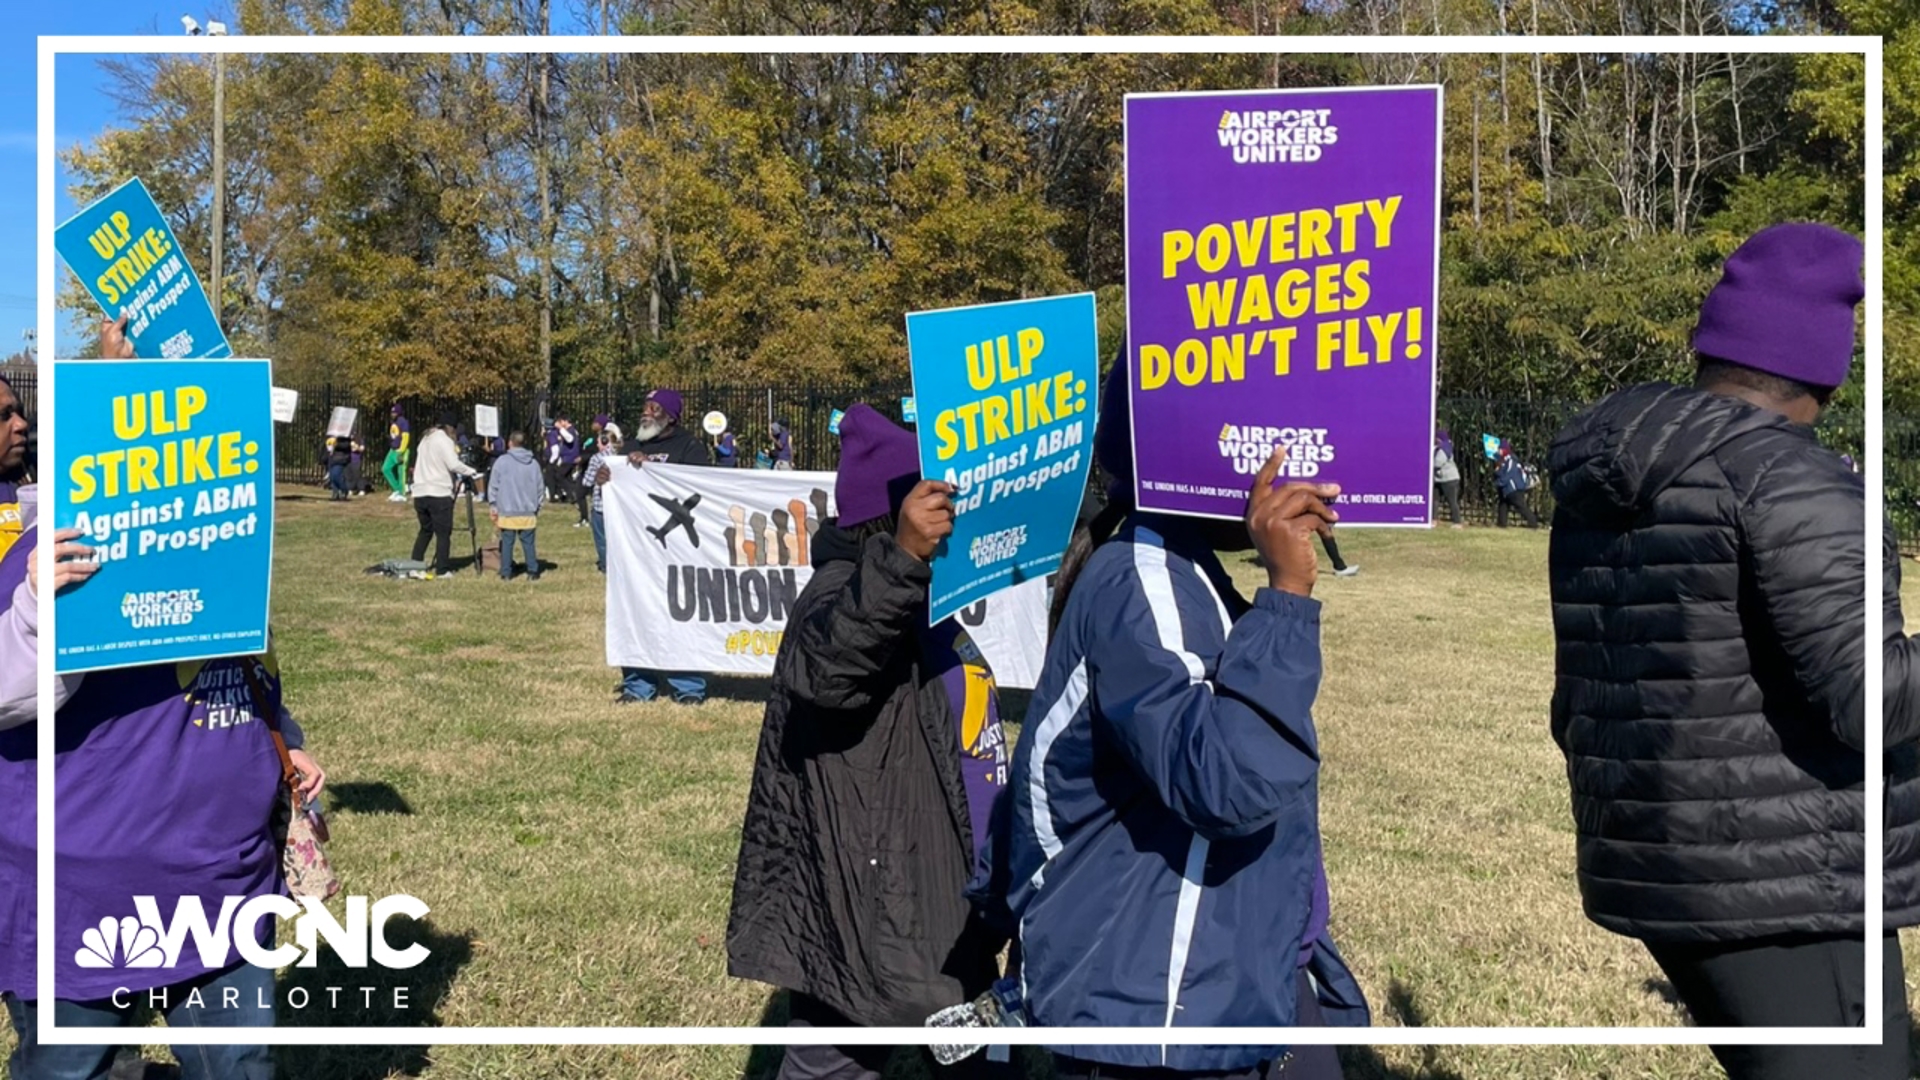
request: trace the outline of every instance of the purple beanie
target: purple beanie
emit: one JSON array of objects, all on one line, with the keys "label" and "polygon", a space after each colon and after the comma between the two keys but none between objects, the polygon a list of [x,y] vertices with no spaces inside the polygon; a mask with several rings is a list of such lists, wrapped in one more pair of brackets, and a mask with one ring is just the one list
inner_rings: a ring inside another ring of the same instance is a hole
[{"label": "purple beanie", "polygon": [[1765,228],[1750,238],[1726,260],[1721,279],[1705,300],[1692,344],[1697,353],[1820,388],[1835,388],[1846,381],[1852,358],[1856,306],[1864,296],[1862,242],[1845,232],[1820,224],[1788,223]]},{"label": "purple beanie", "polygon": [[664,411],[676,420],[681,419],[683,404],[682,396],[676,391],[662,388],[651,391],[648,395],[646,400],[656,403]]},{"label": "purple beanie", "polygon": [[917,438],[863,402],[849,407],[840,422],[841,459],[836,479],[835,496],[839,525],[847,529],[895,513],[920,479]]},{"label": "purple beanie", "polygon": [[1100,391],[1099,416],[1094,448],[1096,461],[1110,479],[1108,499],[1127,499],[1130,503],[1134,496],[1132,435],[1131,430],[1127,349],[1123,343],[1120,356],[1113,365]]}]

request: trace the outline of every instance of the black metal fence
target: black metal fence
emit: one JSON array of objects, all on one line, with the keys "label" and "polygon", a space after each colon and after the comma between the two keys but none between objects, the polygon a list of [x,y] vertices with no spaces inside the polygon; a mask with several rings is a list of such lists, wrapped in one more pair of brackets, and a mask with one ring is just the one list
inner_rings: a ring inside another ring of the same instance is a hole
[{"label": "black metal fence", "polygon": [[[789,426],[797,469],[834,470],[839,462],[839,441],[827,431],[832,412],[862,401],[896,420],[902,419],[902,398],[912,393],[909,383],[878,384],[699,385],[683,387],[684,424],[697,431],[704,414],[717,410],[726,416],[746,462],[769,441],[768,423],[771,419]],[[1479,450],[1481,432],[1503,436],[1524,461],[1542,465],[1552,436],[1584,406],[1578,403],[1445,397],[1438,404],[1439,425],[1453,434],[1460,473],[1463,514],[1474,524],[1492,524],[1498,506],[1491,463]],[[377,482],[391,402],[367,402],[342,385],[301,386],[297,420],[283,428],[276,450],[278,480],[294,483],[324,484],[325,429],[334,407],[358,408],[356,435],[369,446],[364,474]],[[484,399],[448,398],[406,400],[399,403],[417,432],[443,413],[450,413],[471,430],[476,403],[498,407],[502,433],[522,429],[535,447],[539,444],[538,397],[531,391],[510,391]],[[583,428],[593,416],[607,413],[631,433],[648,389],[637,387],[558,392],[548,400],[548,416],[570,418]],[[1835,449],[1859,459],[1863,442],[1860,415],[1830,411],[1821,428],[1822,438]],[[1545,521],[1553,510],[1546,484],[1529,493],[1530,504]],[[1915,506],[1908,531],[1920,544],[1920,506]],[[1920,450],[1920,418],[1905,429]],[[1912,489],[1920,494],[1920,474]]]}]

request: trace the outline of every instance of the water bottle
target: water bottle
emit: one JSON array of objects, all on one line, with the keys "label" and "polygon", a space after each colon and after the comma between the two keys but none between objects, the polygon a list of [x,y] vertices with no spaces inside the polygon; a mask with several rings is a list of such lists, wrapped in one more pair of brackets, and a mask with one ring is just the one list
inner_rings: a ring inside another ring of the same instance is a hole
[{"label": "water bottle", "polygon": [[[1006,977],[971,1002],[948,1007],[928,1017],[926,1025],[930,1027],[958,1028],[1009,1027],[1026,1026],[1018,978]],[[930,1048],[935,1059],[941,1066],[950,1066],[966,1059],[984,1048],[984,1043],[935,1045]]]}]

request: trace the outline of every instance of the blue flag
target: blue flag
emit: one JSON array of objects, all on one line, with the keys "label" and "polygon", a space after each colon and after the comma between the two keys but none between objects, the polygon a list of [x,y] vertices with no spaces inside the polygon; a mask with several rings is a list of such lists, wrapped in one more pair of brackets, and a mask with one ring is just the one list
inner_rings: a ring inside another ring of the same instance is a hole
[{"label": "blue flag", "polygon": [[121,185],[56,228],[55,248],[111,319],[127,315],[126,334],[137,356],[145,359],[222,358],[233,355],[231,347],[215,318],[206,294],[160,210],[141,181],[137,177]]},{"label": "blue flag", "polygon": [[1098,363],[1094,296],[1083,294],[908,314],[906,321],[916,405],[925,400],[930,423],[916,427],[922,476],[954,484],[955,530],[933,558],[929,621],[936,623],[1006,587],[1046,575],[1057,569],[1071,536],[1091,467]]}]

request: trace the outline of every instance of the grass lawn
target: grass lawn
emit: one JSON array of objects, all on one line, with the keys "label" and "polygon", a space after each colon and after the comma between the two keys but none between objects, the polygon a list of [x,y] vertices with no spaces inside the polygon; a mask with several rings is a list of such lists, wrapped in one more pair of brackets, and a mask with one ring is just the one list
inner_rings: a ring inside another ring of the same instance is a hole
[{"label": "grass lawn", "polygon": [[[593,571],[591,535],[559,507],[545,513],[538,543],[550,570],[540,583],[463,573],[446,582],[393,582],[361,573],[379,559],[409,554],[412,510],[376,496],[338,506],[313,489],[281,489],[274,612],[292,706],[329,775],[330,853],[349,894],[412,893],[434,909],[415,932],[434,952],[423,968],[372,978],[324,966],[286,976],[305,987],[397,982],[409,987],[411,1009],[362,1008],[357,990],[330,1010],[322,992],[285,1023],[457,1025],[755,1025],[784,1015],[768,988],[726,978],[723,936],[738,833],[764,697],[763,680],[717,680],[707,705],[613,706],[616,675],[603,661],[603,579]],[[1364,568],[1356,578],[1322,578],[1327,673],[1316,714],[1325,762],[1321,801],[1336,934],[1384,1025],[1677,1025],[1684,1022],[1642,946],[1591,926],[1579,912],[1564,767],[1547,731],[1552,662],[1543,531],[1446,530],[1345,533],[1342,553]],[[295,1080],[362,1078],[764,1077],[779,1052],[744,1048],[420,1048],[287,1048],[283,1074]],[[1348,1053],[1353,1078],[1717,1077],[1704,1048],[1384,1048]],[[1256,574],[1239,558],[1230,563],[1246,591]],[[921,1076],[902,1055],[897,1075]]]}]

